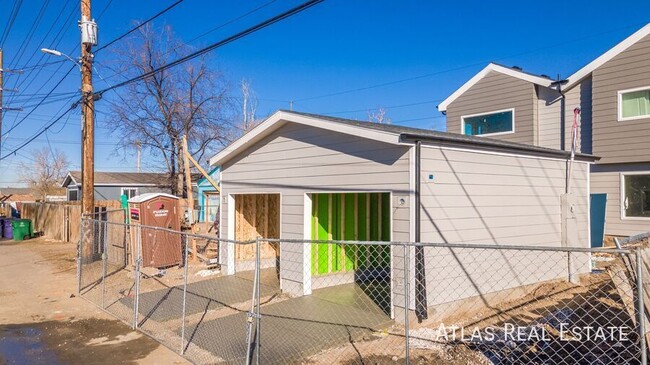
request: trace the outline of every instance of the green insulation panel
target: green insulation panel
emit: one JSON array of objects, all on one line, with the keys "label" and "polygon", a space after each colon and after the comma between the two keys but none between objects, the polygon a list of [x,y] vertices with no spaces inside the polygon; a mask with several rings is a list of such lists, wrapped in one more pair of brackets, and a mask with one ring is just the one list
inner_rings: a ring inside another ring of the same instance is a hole
[{"label": "green insulation panel", "polygon": [[[327,194],[312,194],[312,220],[311,239],[316,240],[348,240],[371,241],[389,241],[391,228],[390,213],[390,193],[329,193]],[[390,264],[390,248],[385,246],[351,245],[323,244],[313,243],[312,248],[312,258],[311,265],[312,275],[321,275],[367,268],[387,268]]]}]

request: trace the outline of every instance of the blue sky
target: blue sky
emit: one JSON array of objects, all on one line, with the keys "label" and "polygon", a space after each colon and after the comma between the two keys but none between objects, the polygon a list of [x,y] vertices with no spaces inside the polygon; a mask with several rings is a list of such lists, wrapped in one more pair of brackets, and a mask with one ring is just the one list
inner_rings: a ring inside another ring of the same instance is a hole
[{"label": "blue sky", "polygon": [[[443,130],[445,119],[434,107],[490,61],[523,67],[525,71],[563,77],[572,73],[650,21],[650,2],[644,1],[602,1],[557,1],[535,2],[513,1],[393,1],[328,0],[304,12],[211,53],[210,64],[224,73],[232,86],[232,95],[238,95],[237,83],[243,78],[249,79],[259,99],[258,116],[265,116],[278,109],[288,109],[291,100],[295,110],[367,120],[367,111],[383,106],[393,122],[416,127]],[[40,47],[53,47],[52,40],[60,28],[63,36],[56,48],[77,58],[79,37],[76,22],[79,16],[78,0],[51,0],[29,43],[25,42],[44,1],[25,0],[4,46],[5,68],[19,68],[58,59],[46,56],[41,60]],[[156,26],[171,25],[180,39],[189,40],[263,4],[268,4],[257,12],[191,43],[196,49],[212,43],[300,3],[294,0],[217,1],[187,0],[154,22]],[[96,18],[106,8],[99,21],[101,46],[131,28],[134,20],[143,20],[171,4],[174,0],[93,0],[93,14]],[[80,157],[80,116],[77,112],[64,119],[18,154],[0,162],[0,186],[17,184],[16,166],[32,149],[50,146],[63,150],[78,170]],[[4,103],[12,107],[33,105],[36,100],[24,95],[48,92],[70,67],[57,64],[43,68],[39,74],[27,72],[20,76],[5,74],[5,87],[22,84],[17,96],[5,92]],[[38,131],[69,102],[60,100],[40,107],[6,138],[1,149],[3,155]],[[97,130],[96,170],[135,171],[135,157],[116,155],[115,141],[106,127]],[[74,70],[54,93],[79,91],[79,74]],[[97,55],[99,73],[106,78],[113,74],[101,65],[111,62],[113,56],[109,47]],[[6,0],[0,6],[0,34],[5,30],[13,1]],[[5,112],[4,131],[23,118],[29,109],[22,112]],[[96,105],[99,121],[110,106],[100,100]],[[143,159],[143,171],[155,171],[160,167]],[[95,76],[96,89],[108,85]],[[23,44],[23,57],[16,60]],[[121,80],[115,75],[109,82]]]}]

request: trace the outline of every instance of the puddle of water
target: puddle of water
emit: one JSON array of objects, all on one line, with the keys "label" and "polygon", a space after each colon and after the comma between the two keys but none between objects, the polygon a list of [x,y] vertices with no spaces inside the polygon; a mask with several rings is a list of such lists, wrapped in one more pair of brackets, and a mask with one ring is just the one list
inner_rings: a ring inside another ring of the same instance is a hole
[{"label": "puddle of water", "polygon": [[37,328],[29,327],[16,327],[0,329],[0,364],[40,364],[63,365],[59,360],[56,354],[43,343],[43,332]]}]

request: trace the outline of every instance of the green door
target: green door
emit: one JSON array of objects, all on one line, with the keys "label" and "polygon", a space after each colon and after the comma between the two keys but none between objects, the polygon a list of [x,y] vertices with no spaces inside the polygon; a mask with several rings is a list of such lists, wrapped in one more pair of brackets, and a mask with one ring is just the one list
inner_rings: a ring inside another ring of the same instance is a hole
[{"label": "green door", "polygon": [[[390,193],[326,193],[324,194],[312,194],[312,219],[311,238],[315,240],[390,241]],[[326,244],[314,243],[312,247],[312,274],[317,275],[374,268],[387,268],[390,264],[390,246],[382,246]]]}]

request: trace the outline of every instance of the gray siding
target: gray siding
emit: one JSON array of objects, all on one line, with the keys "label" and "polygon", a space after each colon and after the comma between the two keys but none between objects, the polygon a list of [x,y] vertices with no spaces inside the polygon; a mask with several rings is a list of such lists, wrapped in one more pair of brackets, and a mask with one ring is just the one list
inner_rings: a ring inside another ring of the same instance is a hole
[{"label": "gray siding", "polygon": [[584,153],[592,153],[592,77],[587,77],[581,83],[570,89],[565,92],[564,109],[564,145],[563,149],[567,150],[571,150],[571,132],[574,116],[574,108],[581,108],[581,123],[579,124],[577,138],[577,151]]},{"label": "gray siding", "polygon": [[536,116],[536,102],[535,89],[532,83],[492,71],[466,92],[451,103],[447,109],[447,131],[453,133],[461,133],[461,116],[483,113],[511,108],[515,108],[515,133],[491,136],[492,138],[528,144],[535,144],[535,135],[534,128]]},{"label": "gray siding", "polygon": [[650,86],[650,35],[646,37],[601,66],[593,72],[593,146],[594,154],[602,157],[600,163],[625,163],[650,161],[650,118],[618,122],[618,91],[634,88]]},{"label": "gray siding", "polygon": [[537,145],[548,148],[561,149],[561,104],[560,95],[556,90],[540,86],[536,86],[538,100],[537,103],[537,117],[538,132]]},{"label": "gray siding", "polygon": [[[281,193],[281,239],[304,239],[304,195],[309,192],[346,191],[388,191],[393,193],[393,202],[400,196],[409,200],[409,147],[391,145],[358,137],[292,123],[288,123],[222,166],[222,201],[223,205],[221,226],[222,238],[227,235],[229,225],[228,216],[228,195],[242,193]],[[302,244],[283,243],[281,249],[281,276],[283,280],[283,290],[295,293],[302,292],[302,281],[304,264]],[[393,203],[392,240],[409,241],[409,204],[399,208]]]},{"label": "gray siding", "polygon": [[609,235],[624,236],[628,236],[645,232],[650,231],[650,221],[646,219],[625,218],[621,219],[621,186],[620,181],[622,172],[648,171],[650,174],[650,164],[640,164],[638,165],[613,165],[604,167],[596,166],[592,169],[591,178],[591,193],[607,193],[607,199],[605,233]]},{"label": "gray siding", "polygon": [[[549,246],[559,247],[562,243],[560,197],[565,191],[566,161],[428,148],[423,148],[422,159],[423,178],[432,173],[435,177],[434,182],[422,182],[422,241],[427,242],[491,244],[500,245]],[[426,250],[427,274],[427,289],[433,305],[547,280],[567,277],[566,254],[533,254],[521,251],[467,250],[444,250],[431,248]],[[576,196],[577,240],[579,247],[589,247],[589,225],[588,163],[575,163],[572,190]],[[590,270],[585,256],[577,260],[575,269],[584,272]],[[451,285],[456,288],[453,293],[440,289],[448,287],[440,283]]]},{"label": "gray siding", "polygon": [[[94,193],[94,200],[120,200],[121,196],[121,191],[122,187],[118,186],[95,186]],[[134,188],[138,189],[138,194],[153,193],[172,193],[170,188],[147,186],[126,186],[123,188]],[[78,188],[78,200],[81,200],[81,190],[82,189]],[[72,184],[67,188],[72,191]]]}]

